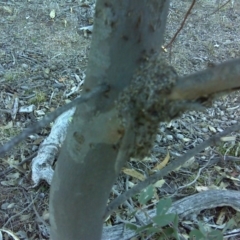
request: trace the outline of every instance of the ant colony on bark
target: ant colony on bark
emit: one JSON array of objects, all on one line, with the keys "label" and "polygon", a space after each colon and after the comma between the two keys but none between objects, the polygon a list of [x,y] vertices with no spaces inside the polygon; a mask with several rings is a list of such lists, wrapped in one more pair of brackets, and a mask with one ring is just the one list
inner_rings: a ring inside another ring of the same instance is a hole
[{"label": "ant colony on bark", "polygon": [[169,65],[160,57],[147,59],[139,68],[138,68],[133,77],[131,84],[121,93],[117,102],[117,107],[119,112],[119,116],[122,122],[123,126],[130,126],[130,131],[133,131],[134,137],[134,145],[133,150],[131,153],[131,157],[142,159],[148,155],[152,148],[157,132],[159,126],[159,122],[165,122],[170,120],[178,115],[178,110],[175,109],[175,103],[167,98],[176,82],[178,78],[177,74],[173,67]]}]

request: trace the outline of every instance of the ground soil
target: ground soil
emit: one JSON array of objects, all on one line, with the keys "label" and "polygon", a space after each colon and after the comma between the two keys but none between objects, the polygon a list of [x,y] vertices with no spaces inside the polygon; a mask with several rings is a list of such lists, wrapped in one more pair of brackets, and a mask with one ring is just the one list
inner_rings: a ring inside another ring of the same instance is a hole
[{"label": "ground soil", "polygon": [[[93,17],[94,1],[54,0],[35,1],[29,0],[2,0],[0,4],[0,142],[4,143],[25,128],[39,119],[44,115],[69,101],[81,93],[79,88],[85,75],[91,38],[91,34],[79,28],[93,24]],[[198,71],[227,60],[240,57],[240,1],[229,1],[225,6],[220,7],[227,1],[199,0],[195,5],[182,30],[165,54],[168,60],[181,76]],[[16,234],[21,239],[49,239],[48,230],[49,219],[48,206],[49,186],[45,183],[31,190],[31,161],[27,162],[8,173],[2,174],[7,168],[19,163],[36,152],[40,143],[49,132],[51,128],[47,127],[22,143],[0,160],[0,225]],[[235,93],[218,99],[210,109],[203,113],[190,112],[169,124],[161,124],[153,154],[154,160],[160,160],[166,154],[166,149],[170,147],[172,156],[176,157],[214,134],[223,130],[239,121],[240,111],[240,93]],[[220,156],[225,154],[239,157],[239,135],[235,134],[237,138],[233,145],[225,145],[220,148],[212,147],[200,154],[196,159],[197,166],[186,169],[179,173],[173,174],[166,179],[167,184],[163,191],[159,190],[159,194],[163,196],[168,190],[168,195],[175,191],[179,185],[183,185],[193,180],[204,160],[216,155]],[[226,171],[226,175],[240,179],[240,169],[236,163],[224,163],[220,170],[215,168],[210,165],[198,180],[190,187],[177,193],[178,198],[189,195],[196,192],[196,186],[211,186],[239,190],[239,184],[225,176],[221,176],[219,172]],[[168,20],[165,45],[169,43],[180,25],[192,1],[188,0],[182,1],[172,0]],[[14,112],[14,108],[32,106],[36,107],[33,112],[25,113]],[[145,163],[140,166],[133,163],[134,168],[151,167],[151,163]],[[237,213],[228,209],[227,219],[232,217]],[[218,217],[211,211],[204,213],[209,216]],[[111,224],[117,219],[113,218]],[[5,239],[8,239],[5,232]]]}]

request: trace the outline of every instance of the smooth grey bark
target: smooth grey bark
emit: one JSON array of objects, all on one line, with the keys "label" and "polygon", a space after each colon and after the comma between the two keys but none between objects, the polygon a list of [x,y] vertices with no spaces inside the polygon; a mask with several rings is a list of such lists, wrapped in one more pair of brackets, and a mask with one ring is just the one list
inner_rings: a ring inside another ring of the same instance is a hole
[{"label": "smooth grey bark", "polygon": [[84,87],[83,94],[104,83],[109,85],[109,91],[104,93],[88,102],[77,107],[75,114],[69,127],[67,136],[60,153],[51,186],[50,201],[51,239],[55,240],[76,239],[100,239],[102,233],[103,217],[110,191],[122,165],[127,160],[121,152],[127,152],[129,146],[123,140],[129,136],[123,129],[116,110],[114,104],[120,92],[130,84],[134,72],[145,58],[155,53],[159,53],[163,42],[163,37],[169,5],[169,0],[144,0],[122,1],[98,0],[96,6],[93,36],[86,79]]}]

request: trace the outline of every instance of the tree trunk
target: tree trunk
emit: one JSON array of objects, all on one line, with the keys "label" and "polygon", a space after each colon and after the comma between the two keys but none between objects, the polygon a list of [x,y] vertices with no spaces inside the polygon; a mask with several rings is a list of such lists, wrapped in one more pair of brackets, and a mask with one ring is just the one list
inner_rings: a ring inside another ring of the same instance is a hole
[{"label": "tree trunk", "polygon": [[130,83],[134,72],[145,57],[159,52],[163,43],[163,37],[169,5],[169,0],[116,1],[104,0],[97,0],[93,36],[86,79],[83,93],[93,89],[100,84],[105,84],[109,85],[109,91],[99,95],[88,102],[78,106],[69,127],[66,139],[62,147],[55,171],[51,187],[50,200],[51,239],[55,240],[78,239],[101,239],[103,223],[103,217],[111,188],[122,166],[127,159],[122,156],[132,147],[122,143],[130,135],[123,127],[119,119],[114,103],[119,95]]}]

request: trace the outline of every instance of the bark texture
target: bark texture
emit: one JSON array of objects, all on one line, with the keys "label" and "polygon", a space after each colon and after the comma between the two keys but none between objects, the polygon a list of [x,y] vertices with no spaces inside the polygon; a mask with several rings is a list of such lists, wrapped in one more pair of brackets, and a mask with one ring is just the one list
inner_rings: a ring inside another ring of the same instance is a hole
[{"label": "bark texture", "polygon": [[61,150],[52,182],[50,197],[51,239],[55,240],[70,239],[100,239],[102,233],[103,217],[110,191],[122,165],[126,159],[128,148],[126,141],[122,146],[121,142],[126,138],[131,140],[123,127],[114,104],[118,96],[130,83],[134,72],[142,61],[150,55],[159,52],[162,44],[169,4],[169,0],[116,1],[98,0],[96,6],[93,35],[89,60],[89,64],[83,93],[91,90],[101,84],[108,84],[111,89],[98,97],[76,108],[75,114],[69,127],[66,139]]}]

